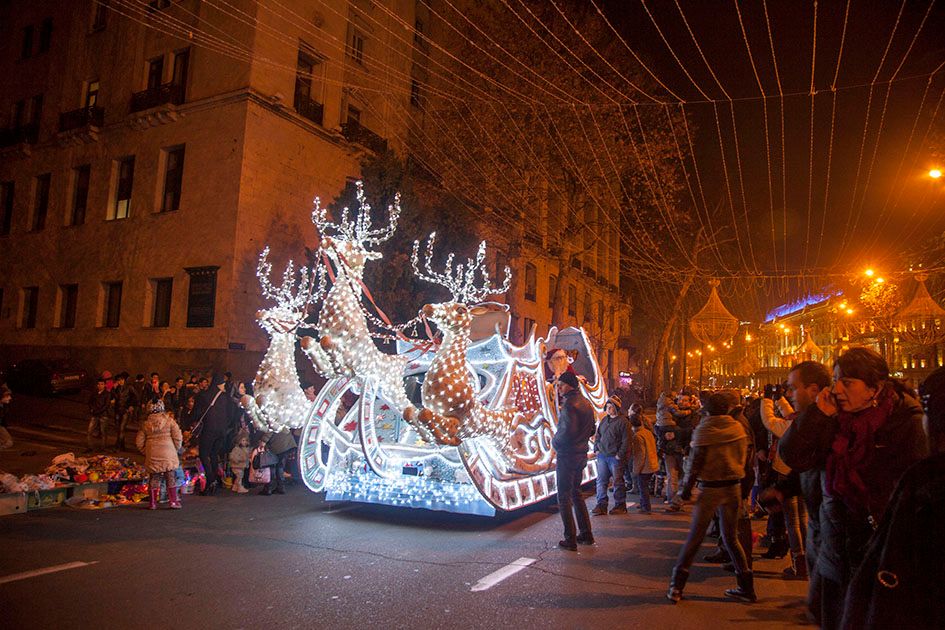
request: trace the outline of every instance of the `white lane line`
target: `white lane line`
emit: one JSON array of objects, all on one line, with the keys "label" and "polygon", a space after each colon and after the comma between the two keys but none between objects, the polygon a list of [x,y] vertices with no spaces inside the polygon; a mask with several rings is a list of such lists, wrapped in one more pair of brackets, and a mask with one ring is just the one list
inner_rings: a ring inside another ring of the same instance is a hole
[{"label": "white lane line", "polygon": [[99,561],[87,562],[76,561],[68,563],[5,576],[0,576],[0,584],[22,580],[47,574],[88,566],[96,563]]},{"label": "white lane line", "polygon": [[482,591],[487,590],[492,587],[522,570],[534,563],[537,559],[522,557],[515,561],[488,575],[479,580],[471,589],[472,592]]}]

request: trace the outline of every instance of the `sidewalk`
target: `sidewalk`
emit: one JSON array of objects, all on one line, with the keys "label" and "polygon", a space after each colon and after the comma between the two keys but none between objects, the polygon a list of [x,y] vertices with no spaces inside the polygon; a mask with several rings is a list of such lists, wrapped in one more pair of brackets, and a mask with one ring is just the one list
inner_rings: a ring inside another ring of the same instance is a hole
[{"label": "sidewalk", "polygon": [[[7,417],[7,427],[14,441],[13,447],[7,450],[0,451],[0,470],[19,476],[26,474],[38,474],[44,472],[55,456],[69,451],[81,456],[87,445],[86,436],[88,422],[86,401],[88,392],[56,397],[40,397],[15,393]],[[126,447],[134,448],[134,437],[137,431],[137,425],[129,425],[126,430]],[[115,454],[143,462],[143,456],[135,450],[127,451]],[[108,435],[109,446],[113,445],[117,435],[114,431]]]}]

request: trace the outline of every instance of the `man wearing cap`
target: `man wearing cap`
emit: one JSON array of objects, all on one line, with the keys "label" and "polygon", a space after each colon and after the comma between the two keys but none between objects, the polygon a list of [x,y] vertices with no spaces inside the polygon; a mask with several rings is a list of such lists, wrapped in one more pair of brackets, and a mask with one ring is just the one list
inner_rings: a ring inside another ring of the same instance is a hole
[{"label": "man wearing cap", "polygon": [[580,490],[584,470],[587,464],[588,441],[595,432],[595,422],[593,410],[589,402],[580,394],[576,374],[566,371],[559,376],[558,388],[563,398],[558,418],[557,430],[552,442],[557,454],[556,477],[557,498],[564,527],[564,537],[558,544],[564,549],[575,551],[578,543],[589,545],[594,543],[588,511]]},{"label": "man wearing cap", "polygon": [[696,428],[692,437],[689,467],[679,493],[687,501],[697,480],[702,491],[693,510],[688,537],[679,554],[672,576],[667,598],[674,603],[679,601],[689,575],[689,571],[714,515],[719,514],[722,539],[735,568],[738,588],[725,590],[726,596],[748,602],[756,601],[752,573],[748,566],[746,555],[736,536],[738,517],[741,500],[741,482],[750,459],[749,436],[744,426],[730,414],[739,402],[731,393],[723,391],[709,395],[705,405],[708,415]]},{"label": "man wearing cap", "polygon": [[627,465],[628,443],[627,419],[621,413],[621,399],[617,396],[611,396],[605,405],[606,414],[599,423],[595,436],[594,449],[597,456],[597,465],[598,475],[596,483],[597,495],[597,505],[591,513],[596,516],[608,515],[608,484],[613,478],[614,507],[610,510],[609,514],[627,514],[624,474]]}]

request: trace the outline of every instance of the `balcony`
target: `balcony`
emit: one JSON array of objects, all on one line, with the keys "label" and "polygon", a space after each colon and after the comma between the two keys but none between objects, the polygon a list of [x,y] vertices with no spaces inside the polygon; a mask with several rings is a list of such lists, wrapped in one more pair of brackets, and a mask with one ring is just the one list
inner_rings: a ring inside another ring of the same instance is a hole
[{"label": "balcony", "polygon": [[59,132],[67,132],[88,127],[102,127],[104,119],[104,109],[96,106],[85,107],[60,114],[59,127]]},{"label": "balcony", "polygon": [[371,151],[378,154],[383,153],[387,150],[387,141],[372,131],[353,120],[349,120],[341,125],[342,135],[350,142],[358,144]]},{"label": "balcony", "polygon": [[175,83],[167,83],[156,87],[147,89],[133,94],[130,108],[132,113],[141,111],[167,104],[179,105],[184,102],[184,98],[185,86]]},{"label": "balcony", "polygon": [[32,124],[24,125],[8,129],[0,129],[0,148],[8,147],[23,144],[33,144],[37,142],[39,133],[39,126],[36,122]]},{"label": "balcony", "polygon": [[323,120],[324,108],[323,104],[316,102],[309,97],[297,91],[294,98],[294,107],[298,114],[320,126],[323,125]]}]

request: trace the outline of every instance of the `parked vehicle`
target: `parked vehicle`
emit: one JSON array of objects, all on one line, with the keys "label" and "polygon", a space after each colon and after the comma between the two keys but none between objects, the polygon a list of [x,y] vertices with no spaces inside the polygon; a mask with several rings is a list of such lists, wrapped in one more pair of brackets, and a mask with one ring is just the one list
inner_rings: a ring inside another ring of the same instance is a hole
[{"label": "parked vehicle", "polygon": [[65,392],[78,391],[87,386],[88,382],[87,372],[67,360],[55,359],[26,359],[13,364],[7,372],[8,385],[15,391],[45,395],[53,395]]}]

